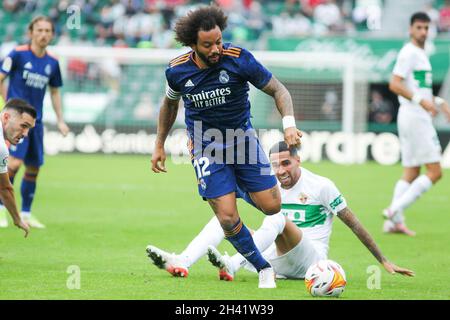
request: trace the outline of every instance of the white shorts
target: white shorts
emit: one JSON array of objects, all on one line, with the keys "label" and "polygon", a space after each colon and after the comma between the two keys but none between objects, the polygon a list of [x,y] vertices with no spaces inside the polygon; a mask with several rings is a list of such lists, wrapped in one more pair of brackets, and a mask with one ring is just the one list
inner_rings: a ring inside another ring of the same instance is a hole
[{"label": "white shorts", "polygon": [[401,150],[402,163],[403,167],[417,167],[426,164],[440,162],[442,155],[442,149],[435,129],[432,122],[431,117],[429,118],[402,110],[405,108],[400,108],[398,118],[398,128]]},{"label": "white shorts", "polygon": [[315,246],[313,242],[304,235],[303,236],[299,244],[287,253],[281,256],[271,255],[268,259],[274,269],[275,273],[279,276],[282,276],[289,279],[304,279],[306,272],[311,265],[323,259],[327,259],[327,253],[318,246]]}]

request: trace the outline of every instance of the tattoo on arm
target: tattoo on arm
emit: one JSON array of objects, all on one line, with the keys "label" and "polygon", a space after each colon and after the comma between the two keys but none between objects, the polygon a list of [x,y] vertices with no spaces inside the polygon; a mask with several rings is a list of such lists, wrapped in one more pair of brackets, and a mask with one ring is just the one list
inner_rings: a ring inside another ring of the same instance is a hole
[{"label": "tattoo on arm", "polygon": [[282,117],[289,115],[294,115],[292,98],[289,92],[285,86],[273,75],[269,83],[261,90],[275,99],[276,106],[280,113]]},{"label": "tattoo on arm", "polygon": [[348,207],[338,212],[338,216],[352,231],[367,248],[372,254],[380,263],[386,260],[382,253],[371,236]]},{"label": "tattoo on arm", "polygon": [[272,198],[275,200],[278,200],[280,197],[279,193],[278,186],[273,187],[270,191],[271,191]]}]

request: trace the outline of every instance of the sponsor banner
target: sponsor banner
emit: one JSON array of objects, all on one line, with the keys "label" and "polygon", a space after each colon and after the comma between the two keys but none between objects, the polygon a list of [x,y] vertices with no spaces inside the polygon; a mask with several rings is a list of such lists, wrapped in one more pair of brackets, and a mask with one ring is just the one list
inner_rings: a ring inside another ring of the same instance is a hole
[{"label": "sponsor banner", "polygon": [[[303,161],[317,162],[328,160],[338,164],[361,164],[372,159],[382,165],[392,165],[400,162],[400,144],[397,135],[388,132],[378,133],[369,132],[363,133],[352,133],[321,131],[303,132],[302,145],[300,153]],[[117,132],[113,129],[105,129],[99,130],[90,125],[86,125],[77,133],[72,132],[64,138],[58,131],[45,129],[44,141],[45,153],[49,155],[55,155],[59,153],[69,153],[73,152],[84,153],[129,154],[153,154],[156,137],[156,133],[149,133],[144,130],[132,133]],[[174,163],[190,163],[189,152],[187,147],[188,139],[185,129],[174,129],[167,138],[165,146],[167,155],[171,156]],[[276,129],[266,130],[257,130],[260,141],[266,153],[273,144],[283,139],[282,131]],[[442,164],[444,168],[450,168],[450,132],[443,132],[440,136],[443,153]]]},{"label": "sponsor banner", "polygon": [[[371,71],[368,75],[371,82],[385,82],[389,81],[396,59],[398,53],[404,44],[410,40],[404,39],[354,38],[335,36],[331,37],[286,38],[270,38],[268,42],[268,50],[279,51],[291,51],[314,52],[320,53],[327,52],[344,52],[353,53],[368,65]],[[433,82],[438,83],[444,80],[450,65],[450,39],[437,39],[427,44],[426,50],[430,57],[430,61],[433,68]],[[322,69],[317,71],[323,75],[323,79],[327,79],[327,71]]]}]

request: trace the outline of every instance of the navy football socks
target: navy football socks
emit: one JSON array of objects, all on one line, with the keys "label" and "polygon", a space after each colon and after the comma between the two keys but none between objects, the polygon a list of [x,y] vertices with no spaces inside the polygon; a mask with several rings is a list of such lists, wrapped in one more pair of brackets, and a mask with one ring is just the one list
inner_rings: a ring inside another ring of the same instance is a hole
[{"label": "navy football socks", "polygon": [[260,252],[257,248],[253,240],[252,236],[250,232],[240,219],[237,222],[230,231],[224,230],[225,235],[227,240],[231,242],[235,249],[251,263],[255,268],[258,272],[263,269],[267,268],[271,266],[262,256]]}]

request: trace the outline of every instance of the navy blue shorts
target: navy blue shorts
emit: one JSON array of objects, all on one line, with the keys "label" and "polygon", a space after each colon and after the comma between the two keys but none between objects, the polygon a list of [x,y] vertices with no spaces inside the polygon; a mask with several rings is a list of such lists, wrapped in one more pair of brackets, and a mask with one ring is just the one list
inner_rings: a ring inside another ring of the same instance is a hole
[{"label": "navy blue shorts", "polygon": [[25,165],[33,166],[38,167],[42,166],[44,162],[44,152],[43,139],[44,129],[42,123],[36,123],[35,127],[30,129],[27,137],[25,137],[23,141],[15,146],[13,145],[10,146],[10,155],[16,158],[23,160]]},{"label": "navy blue shorts", "polygon": [[276,179],[271,170],[270,164],[260,144],[256,135],[246,137],[227,145],[225,144],[212,142],[206,145],[202,145],[201,150],[194,150],[192,140],[190,143],[190,148],[192,163],[197,177],[198,189],[199,194],[205,199],[210,199],[219,197],[233,192],[246,193],[258,192],[272,188],[277,184]]}]

